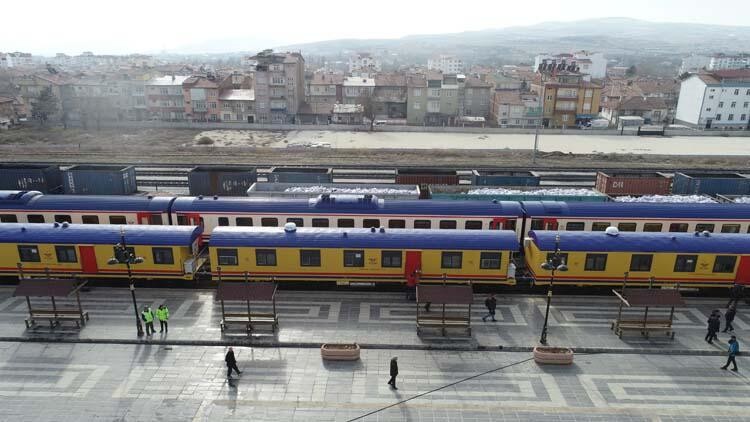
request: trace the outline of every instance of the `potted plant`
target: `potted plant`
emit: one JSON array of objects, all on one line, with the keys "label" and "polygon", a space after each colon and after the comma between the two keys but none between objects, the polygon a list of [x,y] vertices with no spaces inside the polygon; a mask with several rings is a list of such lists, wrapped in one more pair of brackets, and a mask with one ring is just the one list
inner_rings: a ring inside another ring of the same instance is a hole
[{"label": "potted plant", "polygon": [[329,343],[321,345],[321,357],[325,360],[358,360],[360,357],[360,346],[356,343]]},{"label": "potted plant", "polygon": [[533,350],[534,359],[537,363],[544,364],[572,364],[574,356],[573,349],[561,347],[537,346]]}]

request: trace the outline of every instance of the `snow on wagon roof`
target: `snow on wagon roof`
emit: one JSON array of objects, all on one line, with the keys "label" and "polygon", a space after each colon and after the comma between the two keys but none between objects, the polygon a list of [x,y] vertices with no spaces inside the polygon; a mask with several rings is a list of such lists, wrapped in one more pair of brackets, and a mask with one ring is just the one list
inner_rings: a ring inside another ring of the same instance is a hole
[{"label": "snow on wagon roof", "polygon": [[155,245],[188,246],[201,235],[202,229],[197,226],[127,225],[103,225],[66,224],[4,223],[0,225],[0,243],[82,244],[108,244],[115,245],[121,241],[120,230],[122,226],[125,231],[125,240],[128,245]]},{"label": "snow on wagon roof", "polygon": [[211,236],[211,247],[282,247],[305,248],[368,248],[399,249],[484,250],[517,250],[520,245],[514,231],[443,230],[384,229],[380,230],[344,228],[298,228],[290,233],[281,227],[224,227],[215,228]]},{"label": "snow on wagon roof", "polygon": [[633,203],[601,202],[597,203],[583,202],[537,201],[523,201],[523,206],[529,216],[588,217],[661,218],[685,218],[708,219],[714,218],[723,219],[750,219],[750,205],[726,203],[693,203],[689,204],[677,203]]}]

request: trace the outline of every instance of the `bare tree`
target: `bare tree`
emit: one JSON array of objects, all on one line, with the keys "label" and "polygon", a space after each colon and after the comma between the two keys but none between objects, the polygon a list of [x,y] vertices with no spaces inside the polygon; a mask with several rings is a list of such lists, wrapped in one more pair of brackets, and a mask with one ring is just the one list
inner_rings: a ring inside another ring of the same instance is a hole
[{"label": "bare tree", "polygon": [[46,87],[41,90],[39,95],[32,104],[32,115],[36,118],[40,120],[42,127],[50,117],[57,112],[58,106],[58,100],[52,91],[51,87]]},{"label": "bare tree", "polygon": [[375,106],[373,97],[372,93],[365,96],[360,97],[360,103],[363,108],[363,117],[369,120],[369,131],[373,131],[375,118]]}]

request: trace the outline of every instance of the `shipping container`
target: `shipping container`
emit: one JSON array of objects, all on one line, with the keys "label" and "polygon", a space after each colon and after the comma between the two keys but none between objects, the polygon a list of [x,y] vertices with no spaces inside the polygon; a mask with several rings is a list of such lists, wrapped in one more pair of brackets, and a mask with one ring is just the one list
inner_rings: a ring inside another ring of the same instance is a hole
[{"label": "shipping container", "polygon": [[552,187],[563,187],[573,188],[577,187],[584,188],[595,188],[597,173],[593,171],[589,172],[584,171],[574,172],[554,170],[552,171],[531,171],[532,176],[539,177],[539,186]]},{"label": "shipping container", "polygon": [[606,202],[610,200],[608,196],[592,189],[529,187],[523,186],[515,187],[485,186],[481,187],[473,186],[430,186],[432,200],[452,200],[513,201],[553,201],[576,202]]},{"label": "shipping container", "polygon": [[750,194],[750,178],[737,173],[693,173],[679,172],[674,175],[672,193],[684,195],[687,194],[699,194],[714,195],[718,194],[729,195],[743,195]]},{"label": "shipping container", "polygon": [[651,173],[631,172],[624,172],[610,173],[598,172],[596,180],[596,189],[601,192],[607,195],[614,196],[626,195],[630,196],[651,195],[668,195],[671,191],[671,186],[672,178],[662,173],[655,172]]},{"label": "shipping container", "polygon": [[298,167],[273,167],[267,176],[267,181],[274,183],[333,183],[333,173],[332,168]]},{"label": "shipping container", "polygon": [[417,200],[420,196],[419,186],[411,185],[383,184],[343,184],[339,183],[329,184],[287,183],[267,183],[259,182],[252,185],[246,192],[247,196],[259,198],[315,198],[322,194],[363,195],[367,194],[374,195],[382,199]]},{"label": "shipping container", "polygon": [[19,190],[38,191],[44,193],[62,193],[62,173],[59,167],[55,165],[31,164],[0,164],[0,190]]},{"label": "shipping container", "polygon": [[472,170],[472,184],[482,186],[538,186],[540,182],[540,177],[534,175],[530,172],[526,171],[498,171],[480,172],[476,170]]},{"label": "shipping container", "polygon": [[134,166],[96,165],[77,165],[71,167],[63,172],[63,181],[64,193],[69,194],[92,195],[124,195],[136,193],[137,189],[135,170]]},{"label": "shipping container", "polygon": [[440,185],[459,185],[459,175],[457,171],[445,169],[432,169],[410,168],[398,168],[396,175],[396,184],[417,185],[421,184]]},{"label": "shipping container", "polygon": [[253,167],[239,166],[199,166],[190,170],[188,174],[189,194],[195,196],[201,195],[212,196],[241,196],[245,194],[248,188],[257,182],[257,169]]}]

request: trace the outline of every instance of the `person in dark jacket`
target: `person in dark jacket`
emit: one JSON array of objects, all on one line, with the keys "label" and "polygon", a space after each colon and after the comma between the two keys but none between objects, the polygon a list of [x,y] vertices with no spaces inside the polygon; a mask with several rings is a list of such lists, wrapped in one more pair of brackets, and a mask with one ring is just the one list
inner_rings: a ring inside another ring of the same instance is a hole
[{"label": "person in dark jacket", "polygon": [[706,334],[705,339],[709,344],[713,344],[713,340],[717,337],[717,333],[720,329],[720,316],[715,309],[709,317],[707,321],[707,336]]},{"label": "person in dark jacket", "polygon": [[733,365],[732,371],[738,371],[736,360],[736,356],[739,352],[739,345],[735,335],[733,335],[729,341],[728,352],[728,357],[727,361],[725,365],[720,368],[726,370],[731,362]]},{"label": "person in dark jacket", "polygon": [[495,316],[496,310],[497,301],[494,294],[490,294],[485,301],[485,305],[488,311],[488,314],[482,317],[482,321],[486,322],[487,318],[491,316],[493,322],[496,322]]},{"label": "person in dark jacket", "polygon": [[728,308],[733,305],[736,307],[739,301],[744,295],[744,286],[743,286],[735,282],[730,290],[730,299],[727,305],[727,309]]},{"label": "person in dark jacket", "polygon": [[396,383],[396,378],[398,374],[398,368],[397,357],[393,357],[390,362],[390,377],[391,377],[388,383],[393,389],[397,390]]},{"label": "person in dark jacket", "polygon": [[732,304],[727,310],[725,314],[725,327],[723,331],[721,331],[725,333],[728,331],[734,332],[734,329],[732,323],[736,315],[736,307]]},{"label": "person in dark jacket", "polygon": [[232,369],[239,375],[243,372],[238,369],[236,360],[233,349],[232,347],[229,347],[227,352],[225,356],[225,360],[227,368],[227,377],[232,379]]}]

